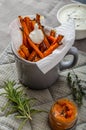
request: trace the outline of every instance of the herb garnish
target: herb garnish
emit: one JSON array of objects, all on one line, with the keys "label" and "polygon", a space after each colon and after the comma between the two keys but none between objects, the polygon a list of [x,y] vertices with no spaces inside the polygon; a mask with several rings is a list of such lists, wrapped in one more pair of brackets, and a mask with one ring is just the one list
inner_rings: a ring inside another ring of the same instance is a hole
[{"label": "herb garnish", "polygon": [[40,112],[47,112],[43,110],[37,110],[33,108],[31,103],[33,103],[31,102],[37,99],[33,98],[28,98],[26,94],[25,94],[23,90],[21,90],[21,86],[16,87],[15,85],[16,85],[15,81],[7,81],[6,83],[5,81],[4,87],[3,85],[5,92],[0,94],[0,96],[3,95],[8,99],[8,101],[2,109],[2,111],[6,110],[6,115],[7,117],[10,113],[11,114],[15,113],[15,117],[18,119],[22,119],[23,120],[18,129],[19,130],[21,130],[26,122],[29,120],[32,120],[32,115]]},{"label": "herb garnish", "polygon": [[67,76],[67,80],[72,92],[73,97],[74,101],[78,104],[77,105],[81,106],[83,103],[83,98],[86,97],[86,82],[81,80],[82,79],[79,79],[77,75],[76,75],[74,71],[71,71],[74,73],[70,73],[70,71]]}]

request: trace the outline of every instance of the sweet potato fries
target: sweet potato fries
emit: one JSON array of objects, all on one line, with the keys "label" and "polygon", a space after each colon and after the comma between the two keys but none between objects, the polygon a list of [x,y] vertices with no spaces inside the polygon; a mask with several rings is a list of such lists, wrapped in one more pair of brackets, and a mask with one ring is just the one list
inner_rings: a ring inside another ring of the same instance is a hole
[{"label": "sweet potato fries", "polygon": [[[36,18],[32,19],[29,17],[24,17],[24,18],[20,16],[18,17],[20,22],[21,27],[20,28],[20,29],[22,33],[22,43],[18,51],[18,54],[23,58],[30,61],[35,62],[49,55],[50,54],[57,48],[61,45],[61,42],[63,38],[63,35],[58,35],[56,38],[56,34],[55,30],[51,30],[49,35],[46,34],[44,28],[41,24],[40,20],[41,16],[38,14],[36,14]],[[44,37],[43,41],[39,44],[34,43],[30,38],[29,35],[34,29],[35,24],[37,24],[39,29],[41,29],[42,33],[43,33]]]}]

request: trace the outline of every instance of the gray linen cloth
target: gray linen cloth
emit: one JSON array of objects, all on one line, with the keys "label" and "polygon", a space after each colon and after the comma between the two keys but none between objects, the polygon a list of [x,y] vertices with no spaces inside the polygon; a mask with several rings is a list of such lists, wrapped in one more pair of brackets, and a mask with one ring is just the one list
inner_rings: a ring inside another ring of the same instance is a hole
[{"label": "gray linen cloth", "polygon": [[[64,98],[64,97],[72,100],[71,90],[69,88],[66,79],[67,73],[71,70],[67,70],[60,73],[59,79],[48,89],[40,90],[30,90],[28,85],[28,89],[25,90],[26,94],[27,92],[28,97],[37,98],[37,100],[34,105],[35,108],[38,109],[47,110],[49,113],[52,104],[58,99],[60,98]],[[7,99],[3,96],[1,96],[0,99],[0,130],[17,130],[22,120],[19,120],[15,119],[14,114],[11,115],[7,117],[5,117],[5,112],[3,112],[1,111],[1,107],[3,107],[7,101]],[[23,130],[50,130],[50,128],[48,122],[48,113],[38,113],[40,114],[36,114],[32,117],[32,121],[30,122],[29,120],[27,123],[23,128]],[[3,87],[2,88],[4,81],[11,80],[15,80],[17,84],[18,82],[19,84],[18,79],[17,73],[16,71],[16,67],[15,63],[7,63],[9,64],[4,64],[0,65],[0,93],[4,92]],[[77,129],[75,130],[85,130],[86,112],[86,101],[84,98],[84,103],[80,109],[79,110],[79,115],[77,125]],[[75,73],[79,75],[78,76],[83,80],[86,81],[86,65],[85,65],[74,69]],[[25,88],[23,85],[22,88]],[[83,55],[82,59],[84,57]],[[85,56],[86,58],[86,53]],[[84,63],[86,64],[86,62]]]}]

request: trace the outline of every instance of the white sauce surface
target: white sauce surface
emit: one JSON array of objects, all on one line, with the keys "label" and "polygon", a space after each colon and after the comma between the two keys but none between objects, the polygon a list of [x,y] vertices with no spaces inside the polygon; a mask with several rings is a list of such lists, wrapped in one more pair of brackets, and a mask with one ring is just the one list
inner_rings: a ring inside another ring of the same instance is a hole
[{"label": "white sauce surface", "polygon": [[74,19],[75,23],[75,28],[78,29],[86,29],[86,6],[76,5],[71,5],[73,6],[68,7],[70,6],[66,6],[66,8],[65,8],[61,11],[59,15],[59,20],[60,18],[61,23],[64,22],[68,21],[70,19]]},{"label": "white sauce surface", "polygon": [[41,29],[38,28],[38,24],[35,24],[34,29],[29,35],[30,38],[34,43],[39,44],[44,40],[44,35]]}]

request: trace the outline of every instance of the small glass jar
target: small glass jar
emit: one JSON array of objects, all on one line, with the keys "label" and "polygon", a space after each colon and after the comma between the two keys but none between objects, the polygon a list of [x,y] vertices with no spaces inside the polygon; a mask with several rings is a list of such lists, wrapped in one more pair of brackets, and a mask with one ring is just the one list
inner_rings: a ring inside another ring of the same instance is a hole
[{"label": "small glass jar", "polygon": [[53,130],[73,130],[75,129],[78,116],[78,111],[76,105],[71,101],[67,99],[61,99],[57,100],[52,106],[49,114],[49,123],[52,129]]}]

